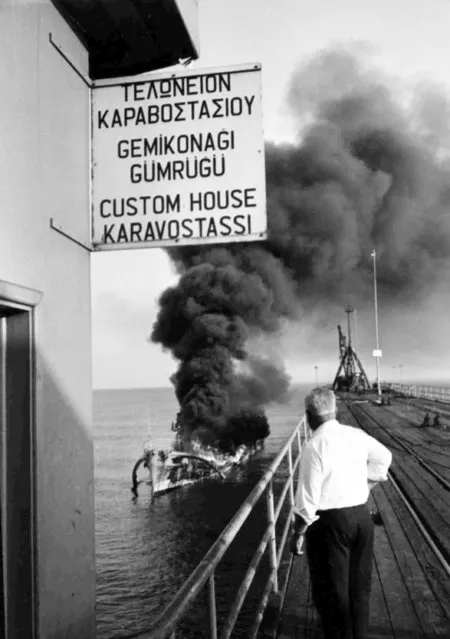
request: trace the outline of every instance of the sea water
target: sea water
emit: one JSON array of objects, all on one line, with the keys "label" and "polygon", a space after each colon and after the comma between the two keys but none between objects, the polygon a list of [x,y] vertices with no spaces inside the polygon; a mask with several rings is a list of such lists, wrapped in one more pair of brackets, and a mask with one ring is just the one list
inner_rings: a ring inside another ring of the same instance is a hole
[{"label": "sea water", "polygon": [[[293,430],[303,411],[303,400],[310,387],[295,387],[290,403],[269,408],[267,412],[271,429],[264,450],[225,480],[213,479],[159,496],[151,503],[148,485],[140,484],[138,498],[134,500],[130,489],[132,469],[150,435],[154,449],[169,449],[174,436],[169,428],[179,408],[172,389],[98,390],[94,394],[97,608],[97,639],[118,639],[151,629],[153,620],[174,595],[214,542]],[[242,563],[250,559],[253,540],[256,545],[262,533],[263,521],[255,520],[242,539],[235,540],[237,546],[224,566],[223,588],[219,591],[218,614],[225,615],[236,592],[234,578],[242,574]]]}]

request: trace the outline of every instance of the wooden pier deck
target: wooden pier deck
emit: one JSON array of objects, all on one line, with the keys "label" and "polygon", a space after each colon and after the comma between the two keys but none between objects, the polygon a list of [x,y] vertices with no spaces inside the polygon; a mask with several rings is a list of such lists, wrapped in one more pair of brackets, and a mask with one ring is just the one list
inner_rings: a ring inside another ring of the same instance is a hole
[{"label": "wooden pier deck", "polygon": [[[351,403],[354,398],[349,397],[340,403],[340,417],[342,422],[362,426],[391,449],[394,456],[392,474],[397,483],[389,481],[374,488],[370,497],[371,505],[380,511],[384,524],[375,528],[374,560],[369,639],[429,639],[437,637],[450,637],[450,579],[448,568],[450,541],[450,496],[445,483],[450,465],[450,429],[420,429],[424,411],[430,409],[429,403],[396,401],[390,406],[376,406],[372,403],[361,405]],[[293,559],[276,635],[277,639],[321,639],[322,635],[312,600],[306,557],[302,555]],[[405,441],[420,458],[414,458],[397,444],[401,439]],[[410,508],[421,518],[426,530],[425,534]],[[440,412],[445,421],[450,419],[448,408]],[[396,440],[389,439],[391,431],[401,438]],[[447,568],[438,557],[435,547],[441,553]],[[434,469],[437,474],[432,475],[429,468]],[[440,474],[445,482],[439,482]]]}]

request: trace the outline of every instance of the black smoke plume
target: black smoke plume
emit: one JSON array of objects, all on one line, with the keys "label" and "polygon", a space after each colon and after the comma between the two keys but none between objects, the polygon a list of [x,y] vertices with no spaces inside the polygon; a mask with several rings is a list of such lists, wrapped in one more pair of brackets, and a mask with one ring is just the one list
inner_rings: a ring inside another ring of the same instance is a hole
[{"label": "black smoke plume", "polygon": [[435,284],[450,255],[449,102],[436,88],[422,85],[413,92],[392,92],[392,82],[366,67],[349,50],[324,52],[294,72],[287,102],[298,123],[298,138],[294,144],[266,144],[266,159],[269,238],[263,243],[175,248],[168,250],[181,275],[178,285],[162,294],[159,313],[151,338],[169,350],[181,362],[173,380],[180,405],[184,436],[227,449],[267,436],[268,426],[263,410],[266,404],[286,399],[289,379],[283,369],[270,359],[250,357],[248,346],[254,336],[277,333],[285,321],[297,320],[311,309],[326,309],[351,295],[361,306],[372,296],[372,249],[377,249],[379,290],[385,304],[401,299],[413,299]]}]

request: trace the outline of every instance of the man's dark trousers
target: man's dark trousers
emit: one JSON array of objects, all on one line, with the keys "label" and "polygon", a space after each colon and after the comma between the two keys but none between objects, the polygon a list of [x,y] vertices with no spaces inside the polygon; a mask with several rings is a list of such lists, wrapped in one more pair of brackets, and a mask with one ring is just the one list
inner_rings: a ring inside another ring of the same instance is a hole
[{"label": "man's dark trousers", "polygon": [[322,623],[325,639],[365,639],[368,627],[373,553],[374,525],[368,508],[366,504],[360,506],[322,511],[318,511],[319,519],[308,528],[306,535],[306,551],[311,578],[313,599]]}]

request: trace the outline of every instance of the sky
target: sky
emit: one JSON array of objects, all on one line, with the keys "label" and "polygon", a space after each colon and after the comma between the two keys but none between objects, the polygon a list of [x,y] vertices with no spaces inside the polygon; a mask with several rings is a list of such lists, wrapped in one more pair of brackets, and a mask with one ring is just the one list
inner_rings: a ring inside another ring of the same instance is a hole
[{"label": "sky", "polygon": [[[424,80],[436,82],[450,95],[450,76],[448,72],[450,9],[449,0],[339,0],[314,0],[198,0],[200,58],[191,65],[192,69],[258,62],[262,64],[262,85],[264,136],[267,141],[282,142],[295,140],[296,129],[286,98],[291,75],[298,65],[330,46],[351,44],[364,49],[372,63],[401,84],[410,84]],[[177,364],[170,355],[148,339],[158,311],[158,298],[164,290],[178,281],[178,275],[163,249],[135,249],[94,253],[92,259],[93,365],[94,388],[122,388],[167,386]],[[380,346],[383,350],[381,378],[387,381],[432,380],[450,378],[450,335],[444,319],[449,310],[448,291],[444,281],[431,291],[428,297],[412,306],[386,311],[380,304],[379,313]],[[283,359],[294,382],[331,382],[338,366],[338,340],[336,324],[347,325],[344,304],[327,318],[286,325],[281,334],[274,337],[264,346]],[[375,346],[374,314],[368,309],[356,313],[357,348],[369,378],[374,379],[375,367],[372,350]]]}]

